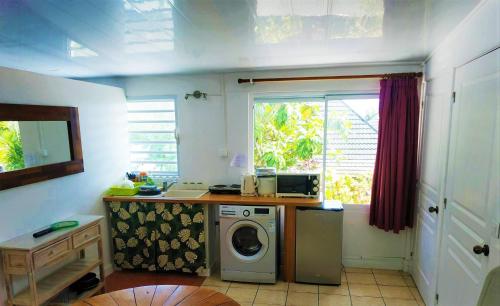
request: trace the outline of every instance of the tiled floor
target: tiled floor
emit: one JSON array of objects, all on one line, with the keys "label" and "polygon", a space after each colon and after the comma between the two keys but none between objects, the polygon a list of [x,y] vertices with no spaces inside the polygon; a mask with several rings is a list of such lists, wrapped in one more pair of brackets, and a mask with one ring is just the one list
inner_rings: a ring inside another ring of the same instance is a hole
[{"label": "tiled floor", "polygon": [[238,283],[221,281],[218,276],[213,276],[206,279],[202,286],[206,286],[226,294],[244,306],[279,305],[308,306],[409,306],[425,305],[410,275],[399,271],[372,269],[346,268],[342,275],[342,284],[338,286],[320,286],[316,285],[278,282],[274,285]]}]

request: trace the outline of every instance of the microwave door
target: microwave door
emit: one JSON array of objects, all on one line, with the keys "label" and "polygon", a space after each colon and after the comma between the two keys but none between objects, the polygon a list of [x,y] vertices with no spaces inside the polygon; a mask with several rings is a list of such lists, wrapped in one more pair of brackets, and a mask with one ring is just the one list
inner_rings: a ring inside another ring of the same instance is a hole
[{"label": "microwave door", "polygon": [[279,193],[287,194],[308,195],[308,186],[307,177],[301,176],[280,176],[278,180],[278,184],[277,189]]}]

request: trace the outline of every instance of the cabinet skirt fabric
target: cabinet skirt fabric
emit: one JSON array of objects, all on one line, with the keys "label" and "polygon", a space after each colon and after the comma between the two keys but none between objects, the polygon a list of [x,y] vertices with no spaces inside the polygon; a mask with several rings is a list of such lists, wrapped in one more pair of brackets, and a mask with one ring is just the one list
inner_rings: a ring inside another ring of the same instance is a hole
[{"label": "cabinet skirt fabric", "polygon": [[175,271],[191,273],[201,273],[206,267],[206,254],[204,224],[204,214],[203,205],[160,203],[126,202],[112,201],[114,202],[106,202],[110,220],[114,262],[118,268],[157,271]]}]

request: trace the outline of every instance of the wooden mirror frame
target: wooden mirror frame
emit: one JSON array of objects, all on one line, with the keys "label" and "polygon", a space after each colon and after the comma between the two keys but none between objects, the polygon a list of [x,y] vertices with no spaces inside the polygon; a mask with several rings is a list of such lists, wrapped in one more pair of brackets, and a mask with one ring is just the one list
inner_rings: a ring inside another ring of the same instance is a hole
[{"label": "wooden mirror frame", "polygon": [[69,161],[38,166],[0,173],[0,190],[3,190],[16,187],[82,172],[84,171],[83,157],[79,123],[78,108],[74,107],[50,106],[0,103],[0,121],[67,121],[68,137],[70,148],[71,160]]}]

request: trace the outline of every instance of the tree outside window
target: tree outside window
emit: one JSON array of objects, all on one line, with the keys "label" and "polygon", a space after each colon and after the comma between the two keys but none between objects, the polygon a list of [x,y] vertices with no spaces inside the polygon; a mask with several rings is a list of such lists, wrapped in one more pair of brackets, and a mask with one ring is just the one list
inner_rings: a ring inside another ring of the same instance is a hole
[{"label": "tree outside window", "polygon": [[347,204],[369,204],[371,195],[371,185],[376,152],[378,123],[378,99],[370,97],[363,99],[332,99],[327,101],[309,102],[305,99],[289,102],[278,102],[261,98],[254,106],[254,167],[275,167],[279,171],[301,171],[322,172],[325,189],[324,194],[326,199],[335,199]]},{"label": "tree outside window", "polygon": [[7,171],[11,171],[25,168],[23,152],[21,138],[20,136],[18,123],[14,121],[0,121],[0,172]]}]

